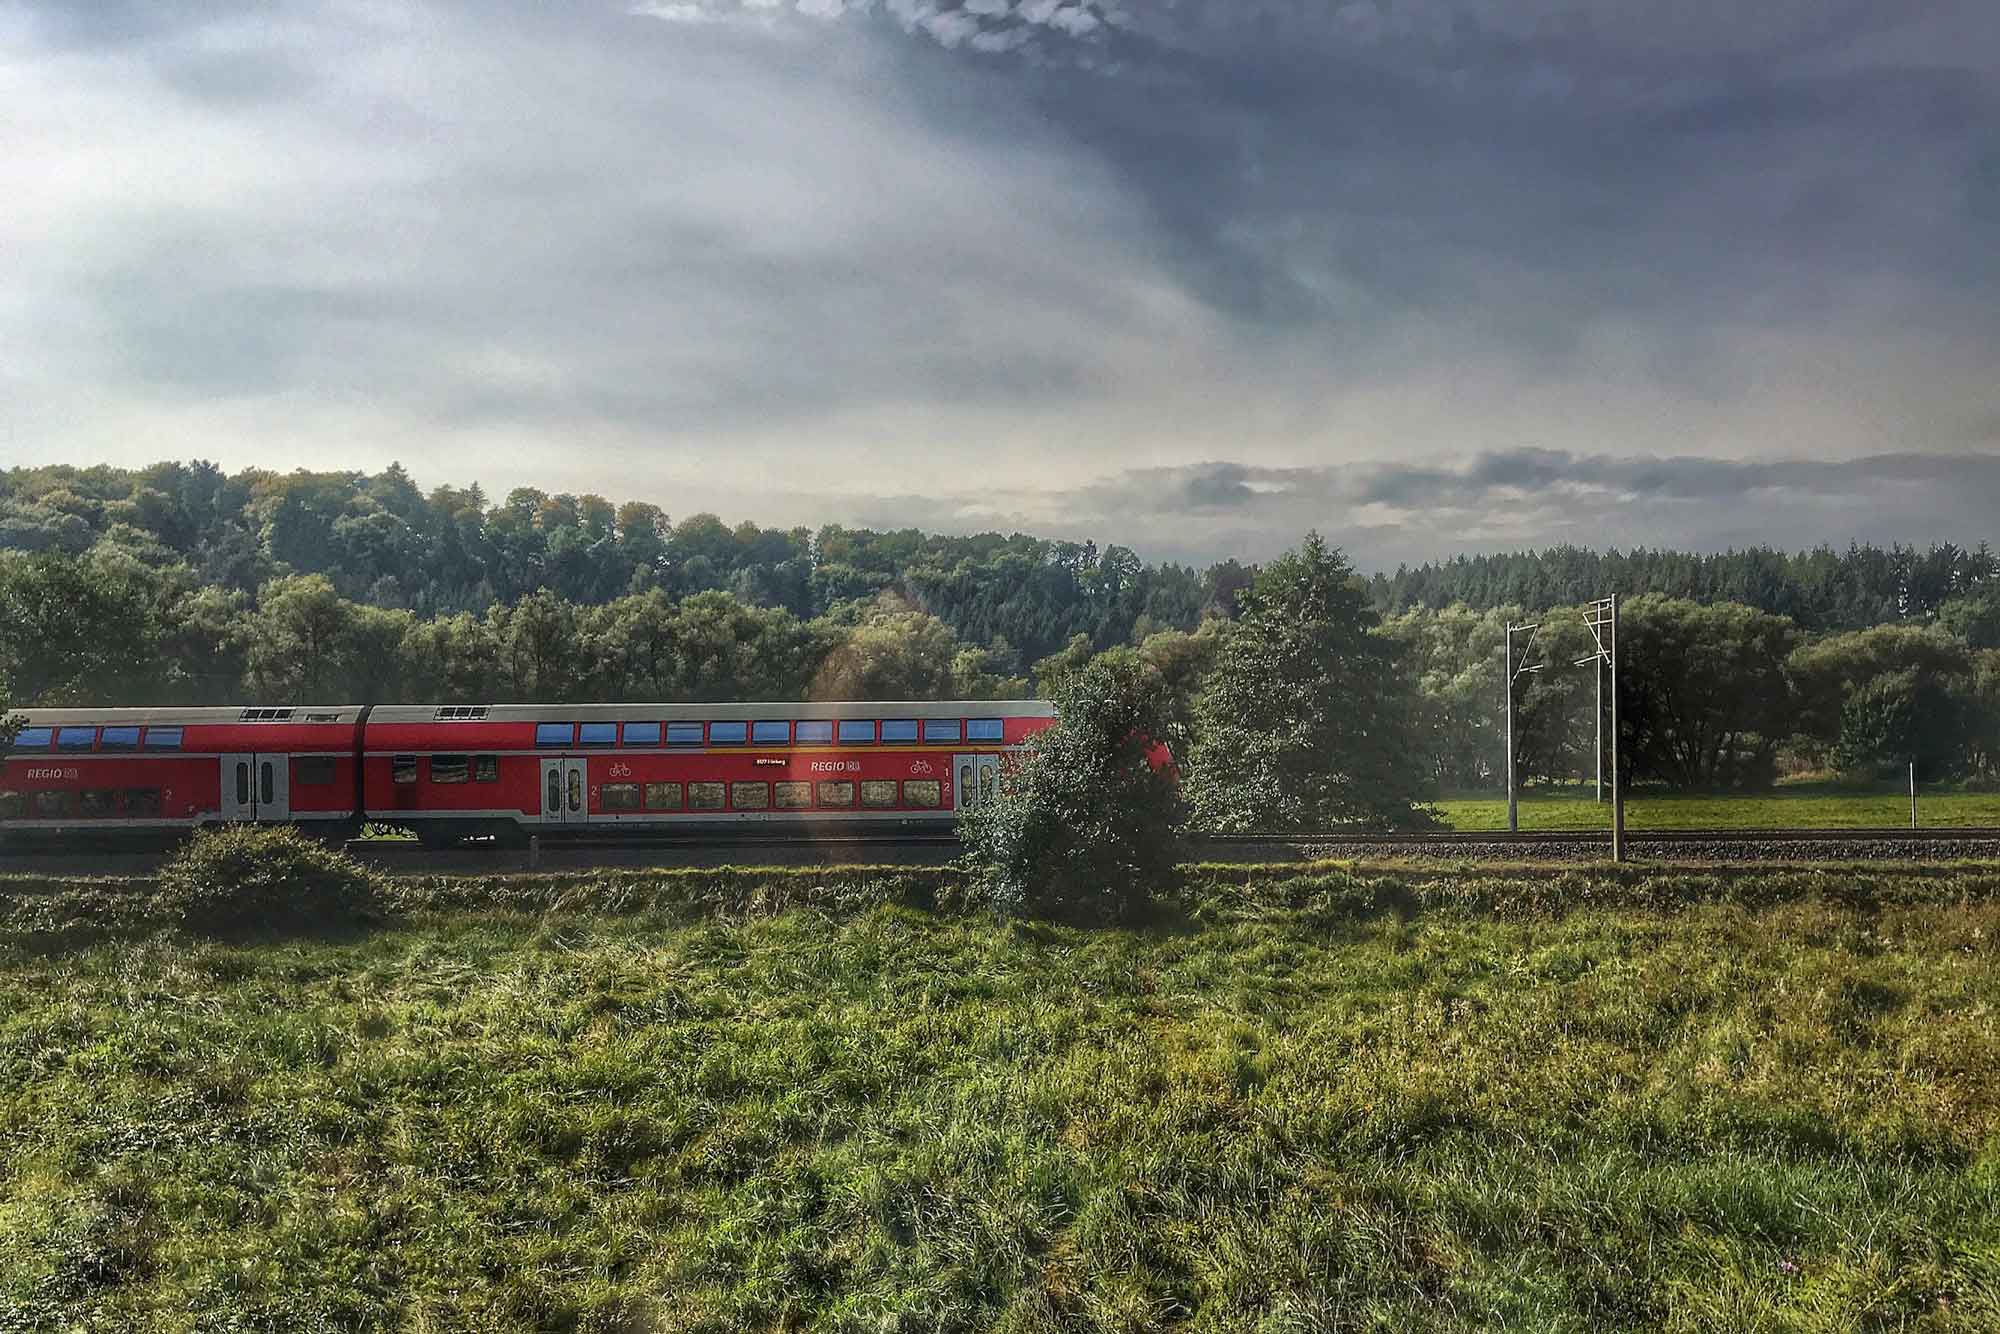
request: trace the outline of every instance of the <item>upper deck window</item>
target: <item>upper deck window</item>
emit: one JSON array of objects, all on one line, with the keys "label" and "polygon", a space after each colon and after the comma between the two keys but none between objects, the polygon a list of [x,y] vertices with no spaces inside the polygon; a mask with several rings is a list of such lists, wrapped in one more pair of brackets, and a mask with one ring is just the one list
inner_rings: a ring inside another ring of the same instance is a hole
[{"label": "upper deck window", "polygon": [[177,750],[182,747],[184,731],[179,725],[170,727],[148,727],[145,732],[144,741],[144,750]]},{"label": "upper deck window", "polygon": [[923,738],[926,743],[955,743],[961,740],[962,724],[960,719],[939,719],[931,718],[923,720]]},{"label": "upper deck window", "polygon": [[616,743],[618,729],[616,723],[582,723],[579,732],[579,744],[586,746],[609,746]]},{"label": "upper deck window", "polygon": [[623,744],[630,746],[657,746],[661,738],[661,725],[657,722],[627,722],[622,725],[622,734]]},{"label": "upper deck window", "polygon": [[540,723],[536,725],[535,743],[538,747],[555,746],[566,746],[572,744],[574,737],[575,724],[566,723]]},{"label": "upper deck window", "polygon": [[139,748],[140,729],[136,726],[104,727],[101,732],[100,749],[130,751]]},{"label": "upper deck window", "polygon": [[704,739],[704,724],[697,722],[669,722],[666,728],[666,736],[667,744],[675,746],[700,746]]},{"label": "upper deck window", "polygon": [[12,748],[16,750],[48,749],[53,736],[53,729],[49,727],[23,727],[12,742]]},{"label": "upper deck window", "polygon": [[708,732],[708,740],[711,745],[740,745],[745,743],[748,731],[748,723],[739,721],[710,722]]},{"label": "upper deck window", "polygon": [[756,744],[765,745],[781,745],[788,744],[790,740],[790,722],[782,720],[766,720],[755,722],[751,737]]},{"label": "upper deck window", "polygon": [[966,737],[967,741],[999,742],[1004,740],[1004,724],[1002,719],[971,719],[966,722]]},{"label": "upper deck window", "polygon": [[801,745],[816,744],[830,744],[833,739],[833,722],[829,720],[799,720],[794,725],[794,736],[796,743]]},{"label": "upper deck window", "polygon": [[838,736],[841,744],[872,744],[876,739],[876,724],[874,720],[841,720],[838,726]]},{"label": "upper deck window", "polygon": [[92,727],[81,727],[68,726],[58,729],[57,744],[59,750],[90,750],[96,739],[96,729]]},{"label": "upper deck window", "polygon": [[914,719],[892,719],[881,722],[881,739],[883,743],[914,742],[918,740],[918,722]]}]

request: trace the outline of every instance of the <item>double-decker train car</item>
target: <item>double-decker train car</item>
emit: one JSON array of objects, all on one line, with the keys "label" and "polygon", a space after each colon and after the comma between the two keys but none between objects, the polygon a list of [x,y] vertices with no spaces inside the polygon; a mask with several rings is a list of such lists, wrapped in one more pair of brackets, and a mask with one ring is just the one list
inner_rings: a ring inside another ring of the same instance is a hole
[{"label": "double-decker train car", "polygon": [[747,826],[910,827],[944,824],[991,795],[1002,759],[1054,720],[1053,707],[1038,701],[665,705],[467,705],[33,710],[0,765],[0,834],[13,841],[74,843],[123,836],[162,836],[213,823],[307,823],[331,832],[371,821],[412,830],[428,842],[614,829],[689,832]]}]

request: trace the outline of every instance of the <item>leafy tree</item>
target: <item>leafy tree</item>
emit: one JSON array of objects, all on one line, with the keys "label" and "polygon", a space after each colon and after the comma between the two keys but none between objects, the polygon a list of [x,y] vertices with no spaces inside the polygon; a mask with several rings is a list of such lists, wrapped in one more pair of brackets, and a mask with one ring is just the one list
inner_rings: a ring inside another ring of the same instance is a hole
[{"label": "leafy tree", "polygon": [[1157,674],[1130,654],[1101,657],[1067,680],[1056,697],[1057,722],[1037,735],[1024,756],[1002,772],[997,800],[971,809],[961,819],[968,858],[997,906],[1007,913],[1122,920],[1135,914],[1169,883],[1181,859],[1183,807],[1172,769],[1153,766],[1148,757],[1168,718],[1168,694]]},{"label": "leafy tree", "polygon": [[247,660],[250,688],[257,698],[277,702],[333,702],[343,695],[354,652],[352,638],[358,607],[339,596],[330,579],[322,574],[286,576],[269,584],[261,591],[259,608],[250,621]]},{"label": "leafy tree", "polygon": [[1621,758],[1632,777],[1656,779],[1684,789],[1762,787],[1774,781],[1776,752],[1790,728],[1795,696],[1784,663],[1799,639],[1793,622],[1740,604],[1705,605],[1648,594],[1622,607],[1619,645]]},{"label": "leafy tree", "polygon": [[1357,822],[1378,826],[1421,825],[1431,818],[1420,808],[1431,782],[1416,744],[1414,695],[1396,642],[1371,632],[1379,621],[1345,558],[1313,532],[1299,548],[1266,566],[1239,599],[1240,617],[1221,641],[1207,687],[1196,706],[1192,770],[1195,811],[1202,824],[1218,830],[1303,830]]},{"label": "leafy tree", "polygon": [[1964,770],[1975,735],[1969,698],[1934,677],[1923,676],[1912,669],[1876,675],[1849,694],[1842,703],[1839,736],[1832,755],[1841,772],[1872,777],[1900,771],[1913,761],[1921,775],[1933,779],[1959,776]]},{"label": "leafy tree", "polygon": [[80,704],[102,698],[135,699],[152,697],[159,667],[153,650],[154,610],[150,590],[127,570],[100,561],[46,554],[0,557],[0,670],[27,704]]},{"label": "leafy tree", "polygon": [[1941,605],[1938,616],[1938,624],[1967,643],[1971,648],[1980,650],[2000,648],[2000,583],[1986,583],[1972,591],[1950,598]]},{"label": "leafy tree", "polygon": [[11,744],[25,721],[20,715],[10,715],[9,690],[5,679],[0,677],[0,751]]},{"label": "leafy tree", "polygon": [[1834,636],[1794,651],[1787,664],[1799,704],[1797,717],[1804,744],[1816,753],[1832,755],[1838,765],[1865,773],[1919,759],[1926,772],[1954,769],[1960,761],[1948,758],[1951,737],[1965,723],[1964,712],[1974,673],[1974,653],[1962,640],[1935,626],[1894,625]]}]

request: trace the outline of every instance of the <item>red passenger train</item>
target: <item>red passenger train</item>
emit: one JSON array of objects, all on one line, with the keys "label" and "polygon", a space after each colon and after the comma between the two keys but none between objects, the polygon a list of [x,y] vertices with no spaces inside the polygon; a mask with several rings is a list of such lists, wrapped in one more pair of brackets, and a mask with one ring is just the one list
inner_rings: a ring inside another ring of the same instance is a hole
[{"label": "red passenger train", "polygon": [[204,825],[236,822],[291,823],[333,831],[372,822],[409,829],[428,842],[621,829],[667,831],[757,826],[919,827],[944,824],[991,795],[1002,759],[1054,720],[1053,707],[1037,700],[786,704],[370,706],[26,710],[24,726],[0,765],[0,836],[19,842],[169,835]]}]

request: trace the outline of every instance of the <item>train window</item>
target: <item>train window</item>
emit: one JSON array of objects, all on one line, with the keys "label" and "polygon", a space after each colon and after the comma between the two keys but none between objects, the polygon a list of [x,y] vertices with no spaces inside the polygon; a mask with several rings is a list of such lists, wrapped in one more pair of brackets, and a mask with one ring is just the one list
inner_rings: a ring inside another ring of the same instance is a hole
[{"label": "train window", "polygon": [[666,727],[666,743],[673,746],[688,745],[699,746],[704,741],[703,724],[698,722],[684,723],[668,723]]},{"label": "train window", "polygon": [[903,783],[903,791],[906,804],[914,807],[937,808],[941,803],[941,780],[910,780]]},{"label": "train window", "polygon": [[730,786],[730,801],[733,809],[742,810],[759,810],[767,808],[770,802],[769,784],[762,782],[732,782]]},{"label": "train window", "polygon": [[129,788],[124,791],[124,800],[126,816],[135,818],[158,817],[161,813],[162,802],[160,789],[147,788]]},{"label": "train window", "polygon": [[829,720],[799,720],[794,725],[794,740],[799,745],[818,744],[830,744],[833,739],[833,722]]},{"label": "train window", "polygon": [[24,727],[17,734],[11,746],[16,750],[45,750],[50,746],[53,736],[53,729],[48,727]]},{"label": "train window", "polygon": [[536,725],[535,743],[538,747],[559,746],[569,746],[574,738],[574,723],[540,723]]},{"label": "train window", "polygon": [[26,801],[19,791],[0,791],[0,819],[21,818],[26,808]]},{"label": "train window", "polygon": [[1004,721],[995,717],[994,719],[971,719],[966,722],[966,737],[967,741],[992,742],[1004,741]]},{"label": "train window", "polygon": [[470,781],[470,757],[465,755],[433,755],[430,759],[430,779],[433,784],[462,784]]},{"label": "train window", "polygon": [[80,792],[80,812],[85,816],[110,816],[116,814],[117,806],[117,794],[115,790],[103,789],[87,789]]},{"label": "train window", "polygon": [[100,750],[112,750],[129,751],[138,749],[140,734],[140,729],[134,725],[129,727],[107,727],[101,730]]},{"label": "train window", "polygon": [[391,763],[392,784],[401,785],[409,785],[417,782],[418,766],[417,757],[410,755],[392,756]]},{"label": "train window", "polygon": [[923,724],[923,740],[927,743],[958,743],[962,738],[962,722],[957,719],[924,719]]},{"label": "train window", "polygon": [[600,809],[607,811],[631,811],[640,809],[640,785],[636,783],[607,783],[600,787]]},{"label": "train window", "polygon": [[818,804],[822,806],[847,807],[854,805],[855,795],[855,782],[843,780],[828,780],[819,782],[817,786],[817,794]]},{"label": "train window", "polygon": [[265,759],[260,762],[259,787],[259,802],[265,804],[273,803],[275,793],[274,764],[271,760]]},{"label": "train window", "polygon": [[918,740],[918,722],[914,719],[896,719],[882,721],[880,735],[883,743],[914,742]]},{"label": "train window", "polygon": [[725,786],[720,782],[694,782],[687,785],[688,805],[690,809],[705,810],[721,810],[724,804]]},{"label": "train window", "polygon": [[784,745],[790,742],[790,722],[781,720],[765,720],[755,722],[752,732],[752,739],[755,744],[766,745]]},{"label": "train window", "polygon": [[811,807],[813,800],[813,784],[808,781],[781,781],[774,784],[775,807],[782,809],[793,809]]},{"label": "train window", "polygon": [[746,742],[748,730],[748,723],[739,721],[711,722],[708,729],[708,740],[711,745],[740,745]]},{"label": "train window", "polygon": [[294,784],[302,786],[320,786],[333,784],[335,777],[335,759],[330,756],[300,756],[293,761],[292,780]]},{"label": "train window", "polygon": [[874,720],[841,720],[838,726],[838,738],[841,744],[872,744],[876,739],[876,724]]},{"label": "train window", "polygon": [[62,750],[89,750],[95,744],[97,730],[93,727],[75,727],[71,726],[58,729],[57,736],[57,749]]},{"label": "train window", "polygon": [[183,743],[183,727],[148,727],[145,732],[144,741],[144,750],[176,750],[181,748]]},{"label": "train window", "polygon": [[897,783],[892,780],[865,780],[860,783],[862,805],[866,807],[883,808],[892,807],[897,804]]},{"label": "train window", "polygon": [[33,802],[36,815],[40,818],[61,818],[75,814],[76,802],[74,792],[62,790],[44,790],[33,793]]},{"label": "train window", "polygon": [[630,746],[657,746],[661,741],[661,725],[657,722],[627,722],[622,725],[622,734],[623,744]]},{"label": "train window", "polygon": [[579,730],[578,744],[588,746],[607,746],[615,744],[617,737],[617,725],[613,723],[582,723]]},{"label": "train window", "polygon": [[647,809],[678,809],[682,803],[682,785],[677,782],[649,782],[644,785],[644,803]]},{"label": "train window", "polygon": [[498,782],[498,760],[496,755],[479,755],[473,757],[473,777],[476,782]]}]

